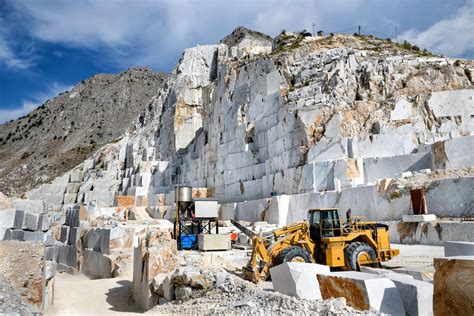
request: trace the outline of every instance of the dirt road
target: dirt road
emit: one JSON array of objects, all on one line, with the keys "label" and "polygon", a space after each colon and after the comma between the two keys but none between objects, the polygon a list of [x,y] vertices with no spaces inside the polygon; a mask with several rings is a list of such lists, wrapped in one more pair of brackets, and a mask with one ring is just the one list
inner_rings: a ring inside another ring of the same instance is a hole
[{"label": "dirt road", "polygon": [[126,313],[130,316],[130,312],[138,312],[130,302],[132,279],[120,278],[92,280],[81,274],[76,275],[58,274],[55,278],[55,282],[54,303],[48,315],[97,315]]}]

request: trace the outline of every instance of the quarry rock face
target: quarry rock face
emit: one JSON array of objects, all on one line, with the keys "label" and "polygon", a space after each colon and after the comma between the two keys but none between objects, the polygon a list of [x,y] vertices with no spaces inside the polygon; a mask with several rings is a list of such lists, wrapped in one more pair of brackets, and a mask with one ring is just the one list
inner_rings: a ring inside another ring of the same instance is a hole
[{"label": "quarry rock face", "polygon": [[[398,221],[410,211],[410,187],[424,188],[430,213],[442,217],[457,217],[467,212],[474,182],[470,145],[474,130],[471,81],[462,71],[463,67],[446,58],[417,56],[412,52],[397,52],[387,43],[380,40],[372,42],[341,35],[301,42],[301,48],[284,50],[261,57],[250,52],[245,58],[233,58],[228,46],[267,45],[266,39],[248,32],[240,31],[218,45],[205,45],[187,49],[162,88],[157,90],[148,110],[142,113],[118,142],[104,146],[82,164],[52,182],[26,193],[27,198],[45,200],[47,209],[60,210],[75,203],[97,208],[98,212],[114,212],[112,207],[127,205],[144,207],[153,218],[173,218],[174,185],[187,185],[208,190],[221,205],[221,216],[254,222],[264,220],[281,226],[307,218],[306,209],[318,207],[337,207],[374,220]],[[260,44],[249,44],[243,39],[257,36]],[[372,50],[375,45],[387,47],[383,53]],[[455,209],[446,206],[447,200],[459,206]]]},{"label": "quarry rock face", "polygon": [[433,298],[434,310],[434,315],[468,315],[474,313],[474,286],[472,281],[474,278],[474,256],[453,256],[455,257],[437,258],[434,259],[435,270],[434,281],[434,294]]}]

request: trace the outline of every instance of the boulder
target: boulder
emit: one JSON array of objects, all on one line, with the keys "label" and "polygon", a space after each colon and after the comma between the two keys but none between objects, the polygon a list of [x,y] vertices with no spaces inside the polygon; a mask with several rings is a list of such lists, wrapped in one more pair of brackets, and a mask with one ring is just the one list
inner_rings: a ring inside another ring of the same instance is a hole
[{"label": "boulder", "polygon": [[317,275],[321,293],[323,299],[343,297],[346,299],[347,305],[362,311],[372,309],[382,313],[394,315],[406,315],[401,297],[393,281],[371,274],[352,271],[347,272],[337,272],[330,274],[321,274]]},{"label": "boulder", "polygon": [[274,290],[283,294],[306,299],[320,299],[322,298],[318,282],[316,276],[319,274],[326,274],[330,273],[330,268],[325,265],[306,263],[287,262],[271,268],[270,272]]},{"label": "boulder", "polygon": [[446,257],[457,256],[474,256],[474,242],[462,241],[448,241],[444,242],[444,253]]},{"label": "boulder", "polygon": [[455,257],[435,258],[434,261],[435,270],[434,281],[433,310],[435,316],[440,315],[474,315],[474,256],[453,256]]},{"label": "boulder", "polygon": [[176,300],[180,300],[184,301],[189,299],[191,297],[192,291],[191,287],[182,285],[181,286],[177,286],[175,289],[175,296]]}]

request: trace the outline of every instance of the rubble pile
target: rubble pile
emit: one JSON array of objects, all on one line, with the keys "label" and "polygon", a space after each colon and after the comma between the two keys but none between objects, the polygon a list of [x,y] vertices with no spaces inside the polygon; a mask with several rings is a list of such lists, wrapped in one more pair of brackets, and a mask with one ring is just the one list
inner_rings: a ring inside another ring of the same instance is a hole
[{"label": "rubble pile", "polygon": [[329,313],[340,314],[358,314],[358,311],[346,306],[344,299],[335,299],[323,301],[302,299],[263,290],[256,285],[224,271],[206,273],[178,271],[171,275],[172,285],[166,280],[162,287],[164,291],[174,287],[174,300],[166,303],[167,299],[161,299],[162,304],[154,307],[150,312],[169,314],[191,314],[197,311],[201,314],[209,314],[238,313],[247,314],[264,312],[270,314],[305,314],[312,313],[325,314]]},{"label": "rubble pile", "polygon": [[[4,241],[0,243],[0,270],[2,273],[2,287],[8,288],[12,287],[15,291],[10,294],[14,300],[17,294],[26,305],[31,307],[36,311],[41,310],[44,302],[48,305],[53,297],[54,280],[51,275],[55,272],[50,270],[50,266],[44,269],[44,252],[43,244],[39,242]],[[0,312],[5,312],[1,309]]]},{"label": "rubble pile", "polygon": [[4,277],[0,275],[0,312],[10,315],[15,314],[24,315],[28,315],[39,312],[37,311],[39,310],[30,304],[29,304],[20,296],[18,292]]}]

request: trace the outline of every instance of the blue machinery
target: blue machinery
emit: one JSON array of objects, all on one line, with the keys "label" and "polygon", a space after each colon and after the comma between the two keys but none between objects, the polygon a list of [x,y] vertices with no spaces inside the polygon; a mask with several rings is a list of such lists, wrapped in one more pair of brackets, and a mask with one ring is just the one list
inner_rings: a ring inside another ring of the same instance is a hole
[{"label": "blue machinery", "polygon": [[177,246],[179,250],[186,249],[197,249],[198,243],[198,234],[207,234],[218,233],[218,224],[217,220],[218,216],[218,204],[216,200],[208,199],[192,199],[192,188],[188,186],[179,186],[175,188],[175,208],[174,237],[177,241]]}]

